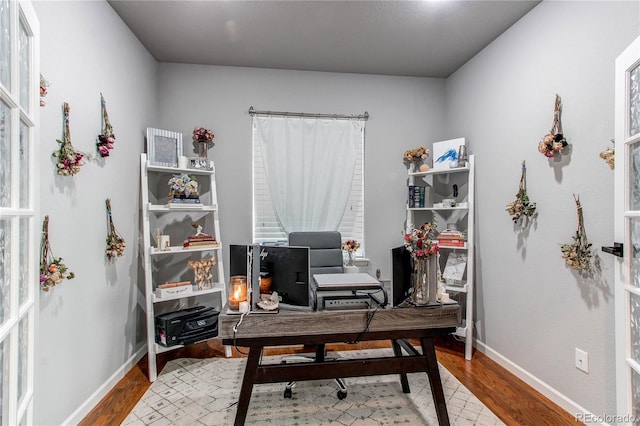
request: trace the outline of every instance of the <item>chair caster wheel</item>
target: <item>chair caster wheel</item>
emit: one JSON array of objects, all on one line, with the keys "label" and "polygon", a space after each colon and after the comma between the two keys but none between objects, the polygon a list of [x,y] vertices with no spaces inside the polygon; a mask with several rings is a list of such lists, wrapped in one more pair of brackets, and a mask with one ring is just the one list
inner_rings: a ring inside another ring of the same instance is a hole
[{"label": "chair caster wheel", "polygon": [[285,389],[284,392],[284,398],[288,398],[291,399],[292,397],[292,389]]},{"label": "chair caster wheel", "polygon": [[337,395],[338,399],[341,400],[345,399],[347,396],[347,392],[339,391],[338,390]]}]

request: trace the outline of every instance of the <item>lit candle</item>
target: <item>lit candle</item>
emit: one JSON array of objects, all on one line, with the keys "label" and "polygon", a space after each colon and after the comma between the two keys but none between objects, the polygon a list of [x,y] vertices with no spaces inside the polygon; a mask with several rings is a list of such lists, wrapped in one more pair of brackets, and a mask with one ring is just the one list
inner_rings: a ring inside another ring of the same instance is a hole
[{"label": "lit candle", "polygon": [[233,310],[240,310],[240,303],[244,301],[245,303],[247,300],[247,276],[234,276],[230,278],[229,287],[230,287],[228,305]]}]

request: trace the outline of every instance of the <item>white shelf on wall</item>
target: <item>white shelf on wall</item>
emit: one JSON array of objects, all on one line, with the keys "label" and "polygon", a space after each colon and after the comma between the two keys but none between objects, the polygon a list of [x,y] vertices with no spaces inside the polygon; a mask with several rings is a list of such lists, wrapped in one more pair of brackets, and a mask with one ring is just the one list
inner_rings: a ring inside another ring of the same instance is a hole
[{"label": "white shelf on wall", "polygon": [[[470,155],[465,167],[461,167],[408,173],[408,186],[425,186],[424,207],[410,207],[407,202],[406,231],[412,226],[418,226],[426,222],[436,222],[439,231],[443,231],[446,224],[452,221],[456,222],[459,230],[464,231],[467,236],[467,240],[463,247],[440,246],[440,267],[443,271],[449,253],[464,251],[467,255],[464,285],[460,286],[452,285],[446,285],[446,289],[462,306],[463,326],[457,328],[455,335],[463,338],[465,342],[465,358],[470,360],[472,356],[473,322],[473,313],[474,299],[473,295],[474,277],[474,253],[475,205],[474,201],[475,187],[475,180],[474,173],[475,161],[474,156]],[[451,207],[438,205],[445,199],[455,198],[455,206]],[[458,187],[459,196],[453,197],[452,187],[455,183]]]},{"label": "white shelf on wall", "polygon": [[[149,380],[153,382],[157,377],[156,355],[183,347],[183,345],[165,347],[156,343],[155,319],[157,315],[199,305],[212,306],[221,312],[227,300],[220,235],[215,174],[214,170],[189,169],[158,166],[149,164],[146,154],[141,154],[141,185],[145,291],[145,304],[147,327],[147,337]],[[201,259],[210,256],[217,260],[213,270],[213,284],[211,288],[200,290],[192,282],[192,291],[158,298],[155,292],[159,285],[168,281],[182,281],[193,277],[193,271],[188,268],[188,261]],[[167,206],[168,188],[167,183],[173,175],[182,173],[197,177],[202,206]],[[215,237],[218,245],[185,249],[182,245],[169,246],[169,250],[160,250],[154,246],[154,229],[159,228],[173,239],[184,239],[194,231],[191,222],[204,223],[203,231]],[[227,355],[231,354],[227,347]]]}]

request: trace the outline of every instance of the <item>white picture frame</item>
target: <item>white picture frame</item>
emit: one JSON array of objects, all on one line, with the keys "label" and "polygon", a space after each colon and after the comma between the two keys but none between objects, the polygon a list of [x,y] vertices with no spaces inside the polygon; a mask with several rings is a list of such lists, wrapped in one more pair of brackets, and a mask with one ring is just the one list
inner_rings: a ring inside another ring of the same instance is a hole
[{"label": "white picture frame", "polygon": [[182,153],[182,133],[152,128],[147,128],[147,152],[149,160],[149,164],[158,166],[171,167],[178,167],[178,158]]},{"label": "white picture frame", "polygon": [[452,139],[433,143],[432,151],[433,159],[433,170],[446,170],[452,168],[458,167],[458,153],[461,145],[466,145],[465,138],[455,138],[457,139]]}]

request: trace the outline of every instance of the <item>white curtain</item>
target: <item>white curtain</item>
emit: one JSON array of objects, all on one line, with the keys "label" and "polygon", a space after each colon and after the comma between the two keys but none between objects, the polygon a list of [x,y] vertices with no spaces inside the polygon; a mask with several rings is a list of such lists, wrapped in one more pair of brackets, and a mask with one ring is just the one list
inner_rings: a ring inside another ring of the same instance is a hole
[{"label": "white curtain", "polygon": [[270,193],[276,215],[285,232],[338,230],[347,205],[356,162],[357,152],[364,128],[364,122],[354,119],[327,119],[302,117],[254,116],[257,140],[261,148]]}]

